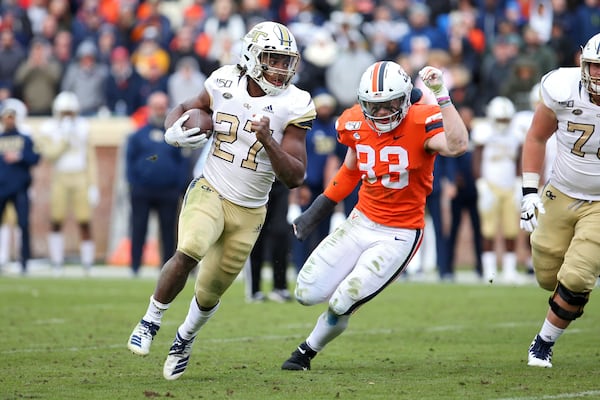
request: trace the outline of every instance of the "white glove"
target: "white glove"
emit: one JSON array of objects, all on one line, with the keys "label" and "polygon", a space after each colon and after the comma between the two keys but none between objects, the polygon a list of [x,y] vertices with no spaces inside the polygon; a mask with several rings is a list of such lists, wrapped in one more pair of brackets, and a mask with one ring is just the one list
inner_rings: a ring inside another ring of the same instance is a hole
[{"label": "white glove", "polygon": [[288,224],[292,225],[295,219],[299,217],[302,213],[301,207],[297,204],[289,204],[288,209],[287,215],[286,217]]},{"label": "white glove", "polygon": [[99,203],[100,197],[99,191],[97,186],[90,186],[88,189],[88,200],[90,204],[92,207],[96,207]]},{"label": "white glove", "polygon": [[346,218],[346,217],[345,213],[341,212],[334,212],[330,218],[329,233],[330,234],[334,232],[341,224],[345,222]]},{"label": "white glove", "polygon": [[181,116],[178,120],[174,122],[172,126],[165,131],[165,141],[169,144],[175,147],[182,147],[196,149],[203,147],[208,140],[207,135],[203,133],[198,135],[200,128],[183,129],[182,125],[189,117],[188,113]]},{"label": "white glove", "polygon": [[479,211],[484,212],[489,211],[493,206],[496,200],[494,194],[486,180],[482,178],[478,178],[476,182],[477,196],[478,194],[477,206]]},{"label": "white glove", "polygon": [[540,214],[545,214],[545,209],[541,200],[537,193],[529,193],[523,197],[521,203],[521,207],[520,228],[528,232],[532,232],[536,228],[538,224],[537,220],[536,211]]},{"label": "white glove", "polygon": [[432,91],[436,98],[448,97],[449,93],[448,89],[444,86],[443,77],[442,71],[438,69],[431,66],[427,66],[419,71],[419,76],[427,87]]}]

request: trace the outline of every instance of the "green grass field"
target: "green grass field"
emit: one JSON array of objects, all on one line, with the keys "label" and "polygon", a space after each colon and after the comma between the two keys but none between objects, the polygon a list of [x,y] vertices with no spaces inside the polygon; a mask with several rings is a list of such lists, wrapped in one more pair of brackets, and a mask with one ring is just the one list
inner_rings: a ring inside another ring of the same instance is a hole
[{"label": "green grass field", "polygon": [[312,371],[282,371],[279,367],[295,347],[309,332],[324,306],[304,307],[296,303],[245,304],[242,283],[237,281],[224,298],[220,310],[199,334],[188,370],[178,381],[167,381],[162,378],[162,365],[178,324],[183,320],[193,292],[191,280],[166,315],[150,355],[144,358],[133,355],[126,349],[126,342],[132,329],[145,310],[155,282],[151,279],[9,278],[0,278],[0,399],[136,399],[159,398],[186,399],[470,399],[547,399],[600,398],[600,304],[593,296],[583,317],[575,322],[555,347],[554,369],[526,367],[526,349],[545,316],[548,293],[532,285],[519,287],[398,282],[354,315],[346,332],[314,359]]}]

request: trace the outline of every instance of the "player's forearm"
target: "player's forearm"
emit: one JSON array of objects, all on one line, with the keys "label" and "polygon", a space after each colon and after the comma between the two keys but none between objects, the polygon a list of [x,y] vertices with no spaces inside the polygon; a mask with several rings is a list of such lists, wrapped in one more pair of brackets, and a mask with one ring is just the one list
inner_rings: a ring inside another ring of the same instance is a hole
[{"label": "player's forearm", "polygon": [[279,180],[289,188],[299,187],[303,182],[306,169],[306,162],[296,158],[284,151],[278,143],[274,140],[270,140],[263,144],[264,148],[268,155],[271,162],[272,168]]},{"label": "player's forearm", "polygon": [[443,154],[444,156],[457,157],[465,153],[468,147],[468,131],[463,121],[453,104],[442,108],[441,108],[448,150],[448,154]]},{"label": "player's forearm", "polygon": [[528,134],[523,146],[521,163],[522,165],[522,170],[525,174],[527,172],[541,174],[542,169],[545,157],[546,143],[535,139]]}]

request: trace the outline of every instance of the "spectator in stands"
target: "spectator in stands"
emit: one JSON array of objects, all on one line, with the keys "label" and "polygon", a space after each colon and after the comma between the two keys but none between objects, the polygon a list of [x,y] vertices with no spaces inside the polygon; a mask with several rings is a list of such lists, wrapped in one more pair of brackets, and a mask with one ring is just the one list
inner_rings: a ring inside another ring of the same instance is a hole
[{"label": "spectator in stands", "polygon": [[203,31],[199,36],[196,43],[196,50],[201,56],[211,60],[217,61],[219,65],[223,65],[237,62],[239,51],[235,46],[246,33],[246,27],[242,16],[237,12],[236,3],[232,0],[215,0],[213,7],[213,14],[207,17],[205,21]]},{"label": "spectator in stands", "polygon": [[76,60],[72,61],[68,66],[61,84],[61,90],[75,93],[79,102],[80,108],[80,114],[83,116],[91,116],[97,114],[101,107],[106,106],[105,89],[109,72],[108,66],[97,62],[97,47],[92,41],[83,41],[76,50]]},{"label": "spectator in stands", "polygon": [[69,0],[49,0],[48,5],[48,13],[55,18],[59,31],[72,31],[73,14],[72,16]]},{"label": "spectator in stands", "polygon": [[145,38],[147,29],[151,27],[155,29],[156,35],[155,39],[159,45],[161,47],[166,49],[173,38],[173,31],[170,19],[162,13],[161,8],[162,0],[147,0],[140,3],[137,9],[137,20],[133,27],[131,34],[132,42],[135,45]]},{"label": "spectator in stands", "polygon": [[113,25],[105,23],[101,27],[98,33],[97,45],[98,49],[97,58],[97,62],[105,64],[110,67],[112,51],[118,46],[117,39],[117,33],[116,29]]},{"label": "spectator in stands", "polygon": [[164,123],[169,107],[169,100],[167,94],[163,92],[155,92],[149,96],[148,101],[149,118],[146,124],[127,138],[126,147],[126,177],[129,184],[131,213],[131,265],[132,273],[137,276],[141,267],[143,248],[146,240],[149,217],[151,211],[155,211],[158,215],[160,229],[161,255],[164,264],[175,252],[175,245],[176,225],[179,206],[179,202],[189,180],[189,160],[184,154],[184,150],[171,146],[164,141]]},{"label": "spectator in stands", "polygon": [[78,48],[85,41],[90,41],[96,44],[97,38],[97,34],[101,26],[105,22],[99,11],[99,0],[83,0],[79,8],[78,9],[72,24],[73,39],[75,48]]},{"label": "spectator in stands", "polygon": [[448,43],[445,34],[436,27],[430,20],[430,11],[428,6],[423,3],[414,2],[409,8],[408,21],[410,28],[407,34],[402,37],[398,45],[400,53],[410,54],[414,46],[414,41],[424,41],[429,49],[437,49],[448,50]]},{"label": "spectator in stands", "polygon": [[0,135],[0,215],[2,215],[8,202],[14,204],[17,214],[18,223],[21,231],[21,270],[24,275],[26,272],[31,253],[30,248],[29,214],[30,201],[28,192],[32,181],[31,168],[39,162],[40,156],[34,150],[34,145],[32,139],[18,130],[16,123],[16,109],[5,105],[0,111],[0,121],[2,125],[2,131]]},{"label": "spectator in stands", "polygon": [[49,44],[45,39],[36,37],[32,40],[28,57],[19,67],[16,71],[15,78],[15,84],[19,89],[22,99],[26,104],[29,111],[29,115],[35,116],[42,115],[50,115],[53,101],[60,83],[61,71],[61,67],[51,56],[51,49]]},{"label": "spectator in stands", "polygon": [[175,72],[168,77],[168,93],[172,107],[196,95],[204,88],[204,84],[206,77],[199,69],[199,65],[195,59],[190,57],[186,57],[179,60]]},{"label": "spectator in stands", "polygon": [[52,55],[53,59],[59,63],[61,67],[61,83],[69,63],[73,60],[73,36],[71,32],[66,30],[59,30],[53,40],[52,45]]},{"label": "spectator in stands", "polygon": [[349,47],[341,49],[335,60],[327,69],[325,77],[327,90],[335,97],[339,108],[348,108],[356,103],[356,90],[361,76],[365,69],[375,61],[373,55],[368,51],[367,44],[362,35],[356,30],[350,30],[345,38]]},{"label": "spectator in stands", "polygon": [[90,135],[90,128],[88,120],[80,115],[80,107],[78,98],[73,92],[60,92],[53,103],[53,117],[43,122],[40,128],[39,147],[43,157],[52,164],[50,203],[50,232],[48,236],[48,249],[51,263],[57,274],[62,273],[65,257],[64,229],[67,218],[72,214],[77,223],[80,236],[80,261],[86,273],[90,272],[95,260],[95,243],[93,239],[91,222],[94,208],[98,205],[100,198],[98,184],[96,153]]},{"label": "spectator in stands", "polygon": [[180,59],[187,57],[194,58],[198,63],[200,70],[205,76],[209,76],[220,64],[216,61],[208,59],[199,55],[195,48],[195,35],[193,26],[184,25],[177,31],[169,49],[171,56],[171,73],[173,72]]},{"label": "spectator in stands", "polygon": [[529,100],[531,89],[540,81],[541,75],[539,71],[539,65],[535,60],[528,56],[519,56],[514,61],[512,70],[506,80],[501,85],[499,94],[506,97],[512,101],[517,111],[528,110],[530,107],[530,100]]},{"label": "spectator in stands", "polygon": [[582,0],[575,10],[576,20],[576,25],[574,41],[579,45],[582,46],[589,40],[589,38],[600,32],[600,0]]},{"label": "spectator in stands", "polygon": [[15,72],[20,65],[27,57],[25,51],[20,43],[16,41],[14,33],[12,29],[8,27],[0,29],[0,82],[8,85],[12,87],[14,84],[13,77]]},{"label": "spectator in stands", "polygon": [[26,49],[33,35],[31,23],[26,13],[26,9],[21,6],[17,0],[3,0],[0,5],[0,14],[1,18],[0,25],[2,29],[8,29],[12,31],[16,40]]},{"label": "spectator in stands", "polygon": [[302,53],[302,66],[297,74],[297,86],[311,93],[313,93],[320,88],[326,87],[326,72],[328,67],[332,65],[335,60],[338,53],[338,47],[330,33],[327,29],[315,27],[311,36],[307,44]]},{"label": "spectator in stands", "polygon": [[166,75],[170,68],[171,59],[167,50],[160,45],[159,38],[159,32],[157,28],[153,26],[149,26],[144,31],[142,40],[139,43],[137,47],[132,53],[131,60],[137,72],[145,79],[150,79],[151,68],[158,68],[160,75]]},{"label": "spectator in stands", "polygon": [[106,105],[112,114],[118,116],[127,116],[131,115],[139,108],[144,105],[144,99],[141,95],[141,88],[143,81],[140,75],[135,71],[130,60],[128,50],[124,47],[118,47],[112,50],[110,68],[106,86]]},{"label": "spectator in stands", "polygon": [[493,43],[492,48],[490,53],[484,56],[479,73],[479,103],[475,111],[477,116],[484,116],[486,112],[484,108],[492,98],[498,96],[500,92],[500,87],[508,78],[512,70],[514,61],[518,55],[520,43],[520,38],[513,34],[498,36]]}]

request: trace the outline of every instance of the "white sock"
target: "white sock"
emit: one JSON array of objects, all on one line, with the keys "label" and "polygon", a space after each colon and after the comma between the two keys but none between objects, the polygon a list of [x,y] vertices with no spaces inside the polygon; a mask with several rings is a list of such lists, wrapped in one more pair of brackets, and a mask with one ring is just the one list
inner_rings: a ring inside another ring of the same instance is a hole
[{"label": "white sock", "polygon": [[515,252],[504,252],[502,260],[502,271],[504,275],[510,277],[514,277],[517,273],[517,257]]},{"label": "white sock", "polygon": [[482,260],[483,276],[486,281],[492,280],[495,278],[497,271],[497,262],[496,253],[493,251],[485,251],[482,255]]},{"label": "white sock", "polygon": [[153,296],[151,296],[148,308],[145,315],[144,314],[143,320],[154,323],[160,326],[164,311],[165,312],[169,308],[170,304],[164,304],[159,302],[155,300]]},{"label": "white sock", "polygon": [[10,242],[11,244],[10,235],[11,229],[9,225],[3,223],[0,227],[0,265],[6,264],[9,260],[10,248]]},{"label": "white sock", "polygon": [[178,331],[179,334],[183,339],[188,340],[192,339],[206,322],[214,315],[220,306],[220,302],[216,304],[213,308],[207,311],[201,310],[198,305],[194,296],[191,301],[187,315],[183,323],[179,326]]},{"label": "white sock", "polygon": [[565,329],[559,328],[555,326],[546,319],[545,320],[539,334],[542,339],[547,342],[555,342],[561,336]]},{"label": "white sock", "polygon": [[81,242],[80,247],[80,256],[81,262],[85,269],[90,269],[94,263],[95,259],[95,245],[94,241],[90,240],[86,240]]},{"label": "white sock", "polygon": [[48,248],[49,256],[51,264],[55,267],[62,267],[64,263],[64,237],[62,233],[58,232],[51,232],[48,236]]},{"label": "white sock", "polygon": [[310,348],[318,352],[322,350],[326,345],[342,333],[347,328],[350,316],[348,315],[338,316],[328,311],[326,311],[320,315],[314,328],[308,337],[306,341]]}]

